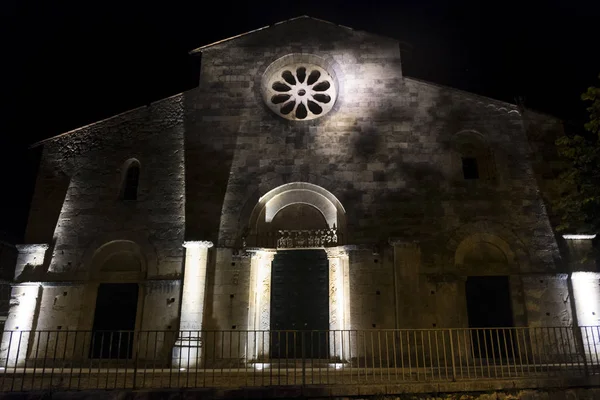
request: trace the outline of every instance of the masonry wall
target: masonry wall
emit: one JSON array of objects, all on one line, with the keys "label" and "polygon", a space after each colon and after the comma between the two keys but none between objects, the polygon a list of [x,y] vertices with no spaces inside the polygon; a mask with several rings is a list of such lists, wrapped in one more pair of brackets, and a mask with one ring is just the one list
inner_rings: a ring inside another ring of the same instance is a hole
[{"label": "masonry wall", "polygon": [[[23,265],[17,265],[17,281],[65,282],[64,286],[57,284],[43,288],[40,318],[36,323],[37,329],[90,329],[92,324],[96,292],[99,282],[92,282],[95,275],[91,269],[94,255],[100,247],[113,241],[132,241],[139,247],[145,271],[139,281],[142,295],[138,314],[150,320],[140,325],[148,329],[177,329],[180,285],[168,285],[171,279],[180,279],[183,267],[184,213],[185,200],[182,96],[175,96],[75,131],[44,143],[43,155],[37,180],[26,235],[27,243],[45,243],[50,245],[43,262],[30,263],[27,257],[19,258]],[[127,159],[136,158],[141,164],[137,201],[122,200],[119,196]],[[164,283],[171,288],[168,293],[155,300],[156,290],[145,288],[145,279]],[[144,310],[143,303],[152,308],[152,312]],[[45,257],[42,251],[38,256]]]},{"label": "masonry wall", "polygon": [[[418,242],[422,252],[419,300],[410,305],[421,319],[411,323],[423,327],[467,326],[463,284],[468,275],[487,275],[486,266],[467,272],[456,267],[454,256],[462,240],[486,232],[505,241],[516,258],[510,270],[495,272],[510,276],[515,320],[519,325],[532,321],[566,324],[570,323],[570,303],[557,293],[546,313],[536,313],[535,297],[524,295],[522,290],[543,291],[543,285],[522,284],[523,276],[560,272],[561,258],[531,162],[532,149],[524,128],[523,116],[515,106],[402,76],[398,45],[390,40],[309,19],[299,19],[204,49],[199,88],[184,95],[193,108],[186,106],[186,126],[187,172],[188,201],[186,205],[187,233],[213,239],[219,246],[241,248],[241,238],[251,230],[247,221],[260,196],[281,184],[297,181],[312,182],[332,192],[346,208],[347,231],[345,235],[348,244],[385,247],[389,237]],[[270,63],[290,53],[313,54],[332,64],[341,86],[335,108],[326,116],[310,121],[287,121],[266,108],[260,94],[260,77]],[[388,289],[377,290],[388,285],[391,272],[364,255],[350,262],[355,275],[365,277],[352,305],[357,329],[394,325],[393,307],[377,307],[378,302],[390,303]],[[489,147],[495,179],[465,182],[455,144],[457,132],[476,131]],[[218,301],[212,312],[218,315],[228,315],[229,302]],[[220,282],[219,271],[227,271],[229,261],[217,261],[214,282]],[[368,310],[384,313],[374,321]],[[559,291],[568,290],[565,280]],[[220,169],[213,167],[217,156]]]},{"label": "masonry wall", "polygon": [[[523,115],[515,106],[402,76],[399,47],[396,41],[311,19],[299,19],[203,49],[200,87],[46,142],[27,229],[27,243],[50,243],[47,260],[39,266],[18,265],[20,281],[69,281],[89,296],[90,265],[95,250],[113,240],[132,240],[140,246],[147,262],[147,279],[173,282],[157,290],[145,291],[142,327],[149,329],[177,329],[184,240],[211,240],[217,246],[209,251],[204,325],[206,329],[247,329],[251,261],[243,250],[243,237],[250,231],[249,218],[261,195],[287,182],[311,182],[333,193],[346,209],[344,243],[360,246],[350,254],[351,316],[353,329],[467,326],[464,282],[468,276],[492,274],[509,275],[516,324],[570,324],[571,310],[567,282],[559,278],[561,259],[531,159],[533,148],[525,132]],[[311,121],[287,121],[266,108],[260,91],[262,74],[273,61],[291,53],[318,55],[330,65],[340,85],[337,102],[329,114]],[[495,236],[510,249],[511,259],[506,269],[466,269],[455,260],[461,243],[483,233]],[[458,132],[475,132],[487,145],[494,172],[493,179],[464,180],[456,144]],[[140,160],[141,170],[138,201],[124,202],[118,199],[123,163],[132,157]],[[90,327],[94,301],[88,301],[84,307],[56,310],[43,305],[50,315],[65,315],[64,326]],[[389,243],[390,238],[418,244],[422,257],[402,266]],[[61,295],[61,285],[43,291],[44,303]],[[412,266],[409,281],[397,280],[398,271]]]}]

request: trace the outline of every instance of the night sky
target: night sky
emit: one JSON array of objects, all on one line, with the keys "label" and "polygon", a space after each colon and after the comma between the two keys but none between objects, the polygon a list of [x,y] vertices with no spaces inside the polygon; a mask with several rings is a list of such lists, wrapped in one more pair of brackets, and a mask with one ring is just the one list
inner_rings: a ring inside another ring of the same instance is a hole
[{"label": "night sky", "polygon": [[558,116],[577,126],[586,117],[580,95],[588,86],[599,84],[597,77],[600,72],[600,1],[507,1],[330,1],[226,2],[154,2],[133,0],[86,2],[19,1],[7,0],[0,11],[4,79],[2,94],[4,116],[1,120],[0,165],[4,177],[0,199],[0,230],[19,243],[23,234],[40,151],[27,149],[35,142],[194,87],[198,80],[200,60],[187,54],[189,50],[218,40],[301,15],[307,15],[404,41],[403,71],[407,75],[514,103],[516,96],[523,97],[528,107]]}]

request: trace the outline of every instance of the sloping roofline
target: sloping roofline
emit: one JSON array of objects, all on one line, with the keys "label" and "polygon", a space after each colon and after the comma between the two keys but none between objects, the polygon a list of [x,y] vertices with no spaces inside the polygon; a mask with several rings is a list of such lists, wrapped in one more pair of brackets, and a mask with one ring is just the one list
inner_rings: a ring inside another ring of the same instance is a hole
[{"label": "sloping roofline", "polygon": [[192,55],[200,53],[204,50],[211,47],[233,40],[239,38],[250,35],[260,31],[264,30],[286,23],[294,21],[301,19],[309,19],[332,25],[333,26],[340,27],[349,30],[359,32],[364,32],[370,35],[380,37],[384,39],[400,42],[398,39],[391,38],[386,36],[375,34],[369,32],[357,30],[351,27],[346,26],[338,24],[325,20],[308,16],[309,15],[303,15],[289,19],[277,22],[276,23],[259,28],[227,38],[208,44],[201,46],[188,52]]},{"label": "sloping roofline", "polygon": [[[306,18],[346,29],[353,31],[366,33],[372,36],[379,37],[383,39],[395,41],[400,43],[401,41],[389,37],[355,29],[328,21],[308,16],[308,14],[282,21],[224,39],[190,50],[189,54],[197,54],[208,48],[267,29],[271,28],[284,23]],[[484,99],[492,103],[506,107],[521,114],[519,105],[466,91],[452,87],[408,76],[402,78],[415,81],[424,84],[433,86],[461,93],[473,98],[478,98],[480,101]],[[68,135],[113,119],[140,110],[148,106],[140,106],[91,123],[65,132],[33,143],[28,147],[33,148],[58,138]],[[557,120],[562,120],[554,115],[549,114],[525,107],[527,111],[538,113]],[[183,93],[178,93],[158,100],[157,99],[156,103],[181,95]]]}]

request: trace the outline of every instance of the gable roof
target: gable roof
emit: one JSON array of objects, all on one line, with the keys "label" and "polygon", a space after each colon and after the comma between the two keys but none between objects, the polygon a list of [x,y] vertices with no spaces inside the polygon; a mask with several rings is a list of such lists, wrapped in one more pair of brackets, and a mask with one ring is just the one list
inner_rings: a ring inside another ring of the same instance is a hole
[{"label": "gable roof", "polygon": [[212,47],[218,45],[240,38],[249,36],[253,34],[279,26],[283,24],[288,24],[304,20],[310,20],[319,23],[326,24],[353,32],[357,32],[382,39],[399,42],[399,40],[365,31],[357,30],[353,28],[317,18],[311,17],[307,15],[300,16],[285,20],[240,34],[198,47],[190,51],[189,54],[197,54],[202,52],[202,51]]}]

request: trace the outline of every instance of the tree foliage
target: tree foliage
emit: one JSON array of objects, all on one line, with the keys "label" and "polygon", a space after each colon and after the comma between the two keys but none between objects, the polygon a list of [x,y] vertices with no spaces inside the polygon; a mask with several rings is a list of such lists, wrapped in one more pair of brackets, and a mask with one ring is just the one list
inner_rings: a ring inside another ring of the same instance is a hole
[{"label": "tree foliage", "polygon": [[587,103],[591,103],[587,108],[590,117],[584,126],[585,130],[576,134],[567,134],[559,138],[556,142],[559,154],[569,165],[560,176],[558,183],[561,196],[555,200],[553,207],[555,211],[561,217],[561,222],[557,229],[563,231],[586,233],[600,233],[600,87],[590,87],[580,98]]}]

